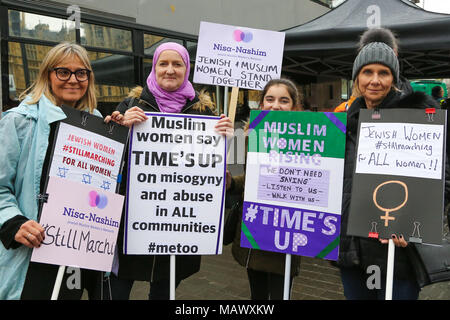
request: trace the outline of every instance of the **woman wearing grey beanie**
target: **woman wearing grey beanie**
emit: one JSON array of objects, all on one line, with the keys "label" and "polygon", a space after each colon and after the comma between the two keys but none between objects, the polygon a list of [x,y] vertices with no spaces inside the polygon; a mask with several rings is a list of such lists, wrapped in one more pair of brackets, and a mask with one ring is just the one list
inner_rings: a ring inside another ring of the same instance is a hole
[{"label": "woman wearing grey beanie", "polygon": [[[399,80],[399,63],[395,53],[387,44],[380,42],[373,42],[364,46],[359,52],[354,62],[352,77],[354,81],[354,88],[360,96],[353,103],[347,111],[347,125],[342,218],[341,234],[339,258],[337,264],[340,269],[344,292],[347,299],[361,299],[368,300],[385,298],[385,280],[387,260],[387,240],[382,240],[347,236],[346,232],[351,198],[352,180],[356,158],[356,152],[359,111],[363,109],[402,108],[416,108],[439,107],[432,98],[421,92],[416,92],[403,96],[396,86]],[[417,299],[420,291],[408,254],[411,248],[402,236],[392,235],[396,246],[395,267],[393,290],[393,299]],[[372,272],[367,273],[368,267],[376,265],[381,269],[380,289],[369,289],[367,284]]]}]

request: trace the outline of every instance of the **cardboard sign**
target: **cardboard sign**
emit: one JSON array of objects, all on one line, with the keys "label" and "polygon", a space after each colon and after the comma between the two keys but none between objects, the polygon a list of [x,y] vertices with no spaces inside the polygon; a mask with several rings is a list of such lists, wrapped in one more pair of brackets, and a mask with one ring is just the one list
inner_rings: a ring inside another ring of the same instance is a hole
[{"label": "cardboard sign", "polygon": [[241,247],[336,260],[338,255],[345,146],[346,114],[340,113],[295,112],[277,111],[252,111],[250,117],[249,140],[246,173],[246,179],[241,238]]},{"label": "cardboard sign", "polygon": [[358,143],[348,226],[348,234],[363,237],[388,239],[392,234],[403,235],[407,241],[441,244],[442,240],[442,224],[444,205],[445,151],[446,129],[446,110],[437,110],[429,118],[424,110],[410,109],[381,109],[379,119],[372,119],[372,110],[361,110],[359,120]]},{"label": "cardboard sign", "polygon": [[198,83],[243,88],[247,89],[262,90],[268,81],[280,78],[285,34],[280,32],[255,29],[211,23],[202,21],[200,27],[193,82]]},{"label": "cardboard sign", "polygon": [[46,237],[41,248],[33,248],[32,261],[111,272],[112,262],[123,203],[123,197],[112,193],[117,189],[122,167],[125,144],[128,137],[128,128],[113,123],[105,124],[102,118],[69,107],[61,106],[68,117],[57,124],[54,140],[50,150],[50,161],[43,194],[39,196],[46,201],[40,203],[39,222],[45,229]]},{"label": "cardboard sign", "polygon": [[90,114],[67,107],[63,107],[63,111],[69,116],[60,122],[57,129],[52,152],[49,175],[77,182],[107,191],[114,191],[116,190],[121,169],[126,141],[128,137],[128,128],[113,123],[105,124],[102,118],[97,117]]},{"label": "cardboard sign", "polygon": [[148,113],[149,120],[133,127],[129,153],[126,210],[126,229],[124,250],[126,254],[155,255],[220,254],[222,248],[221,241],[222,217],[224,200],[225,154],[225,138],[215,132],[214,126],[220,118],[203,116],[191,116],[176,114]]},{"label": "cardboard sign", "polygon": [[123,196],[62,178],[50,177],[47,186],[48,200],[43,206],[39,223],[45,228],[45,238],[40,248],[35,248],[32,254],[31,261],[103,271],[107,272],[111,271],[124,198]]}]

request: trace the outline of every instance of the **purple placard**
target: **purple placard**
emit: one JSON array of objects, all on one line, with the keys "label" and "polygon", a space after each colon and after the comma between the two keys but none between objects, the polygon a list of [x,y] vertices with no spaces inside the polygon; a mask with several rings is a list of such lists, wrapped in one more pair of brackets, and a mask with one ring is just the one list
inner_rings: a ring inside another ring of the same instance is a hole
[{"label": "purple placard", "polygon": [[243,218],[241,228],[241,246],[244,247],[269,251],[298,255],[323,258],[331,260],[337,260],[341,219],[340,215],[335,214],[303,209],[250,202],[244,202],[243,211]]},{"label": "purple placard", "polygon": [[292,203],[300,205],[304,204],[321,207],[328,207],[328,196],[329,178],[330,174],[328,170],[323,170],[294,167],[288,167],[265,165],[261,165],[258,188],[258,200],[265,200]]}]

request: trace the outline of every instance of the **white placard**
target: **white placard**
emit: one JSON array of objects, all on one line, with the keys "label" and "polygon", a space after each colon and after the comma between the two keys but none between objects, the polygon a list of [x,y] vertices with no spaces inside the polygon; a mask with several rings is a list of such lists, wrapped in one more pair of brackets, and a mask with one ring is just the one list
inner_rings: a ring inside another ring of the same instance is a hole
[{"label": "white placard", "polygon": [[200,28],[193,82],[198,83],[243,88],[247,89],[262,90],[265,84],[272,79],[280,79],[285,36],[284,32],[278,32],[212,23],[201,21]]},{"label": "white placard", "polygon": [[33,250],[31,261],[66,266],[78,267],[82,268],[109,272],[111,271],[122,210],[124,197],[118,194],[62,178],[54,177],[49,177],[47,191],[49,195],[48,202],[44,203],[39,223],[45,228],[45,237],[41,247]]},{"label": "white placard", "polygon": [[400,123],[361,123],[361,127],[357,154],[356,173],[377,174],[382,174],[425,178],[434,179],[442,179],[442,164],[444,133],[444,125],[435,125]]},{"label": "white placard", "polygon": [[87,131],[69,124],[64,123],[60,123],[54,149],[53,158],[50,169],[49,176],[55,176],[88,185],[108,191],[114,191],[116,187],[117,179],[120,169],[124,145],[114,140],[90,131],[86,134]]},{"label": "white placard", "polygon": [[133,128],[129,156],[128,186],[126,212],[126,232],[124,249],[126,254],[155,255],[220,254],[222,249],[221,239],[222,211],[224,195],[225,159],[225,138],[215,132],[214,127],[219,117],[191,116],[176,114],[148,114],[149,119]]}]

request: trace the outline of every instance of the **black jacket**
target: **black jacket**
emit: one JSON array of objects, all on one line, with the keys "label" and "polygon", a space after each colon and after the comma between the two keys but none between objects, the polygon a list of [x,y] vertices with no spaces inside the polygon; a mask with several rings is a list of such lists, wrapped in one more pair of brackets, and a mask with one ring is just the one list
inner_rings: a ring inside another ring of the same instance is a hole
[{"label": "black jacket", "polygon": [[[117,241],[119,254],[119,278],[147,281],[165,279],[169,279],[170,263],[170,256],[166,255],[123,255],[124,220],[125,210],[122,214],[121,224]],[[136,93],[136,97],[129,97],[119,104],[117,110],[124,114],[126,110],[136,105],[146,112],[161,112],[154,97],[146,86],[142,90],[132,90]],[[178,281],[186,278],[200,270],[201,255],[178,255],[176,258],[176,277]],[[186,114],[207,115],[215,115],[210,108],[203,106],[200,102],[198,95],[192,101],[188,101],[180,113]],[[125,196],[126,190],[127,170],[124,170],[119,193]],[[128,159],[127,153],[124,159]],[[124,168],[128,167],[126,162]]]},{"label": "black jacket", "polygon": [[[341,235],[339,254],[337,265],[341,267],[358,266],[364,270],[371,265],[378,265],[383,273],[386,273],[387,256],[388,246],[380,243],[378,239],[363,238],[348,236],[346,235],[351,196],[354,167],[356,161],[357,135],[359,115],[360,109],[366,108],[365,102],[363,97],[359,97],[352,104],[347,113],[346,151],[345,156],[342,212]],[[378,108],[416,108],[439,107],[431,97],[421,92],[414,92],[405,96],[395,91],[391,91]],[[416,277],[414,273],[409,259],[413,246],[409,245],[405,248],[396,248],[395,253],[395,277],[413,279]],[[449,193],[450,186],[446,178],[446,198]],[[446,165],[446,172],[448,172],[448,165]]]},{"label": "black jacket", "polygon": [[401,91],[401,97],[403,97],[411,95],[414,91],[409,81],[404,77],[400,75],[399,77],[399,81],[397,84],[398,89]]}]

